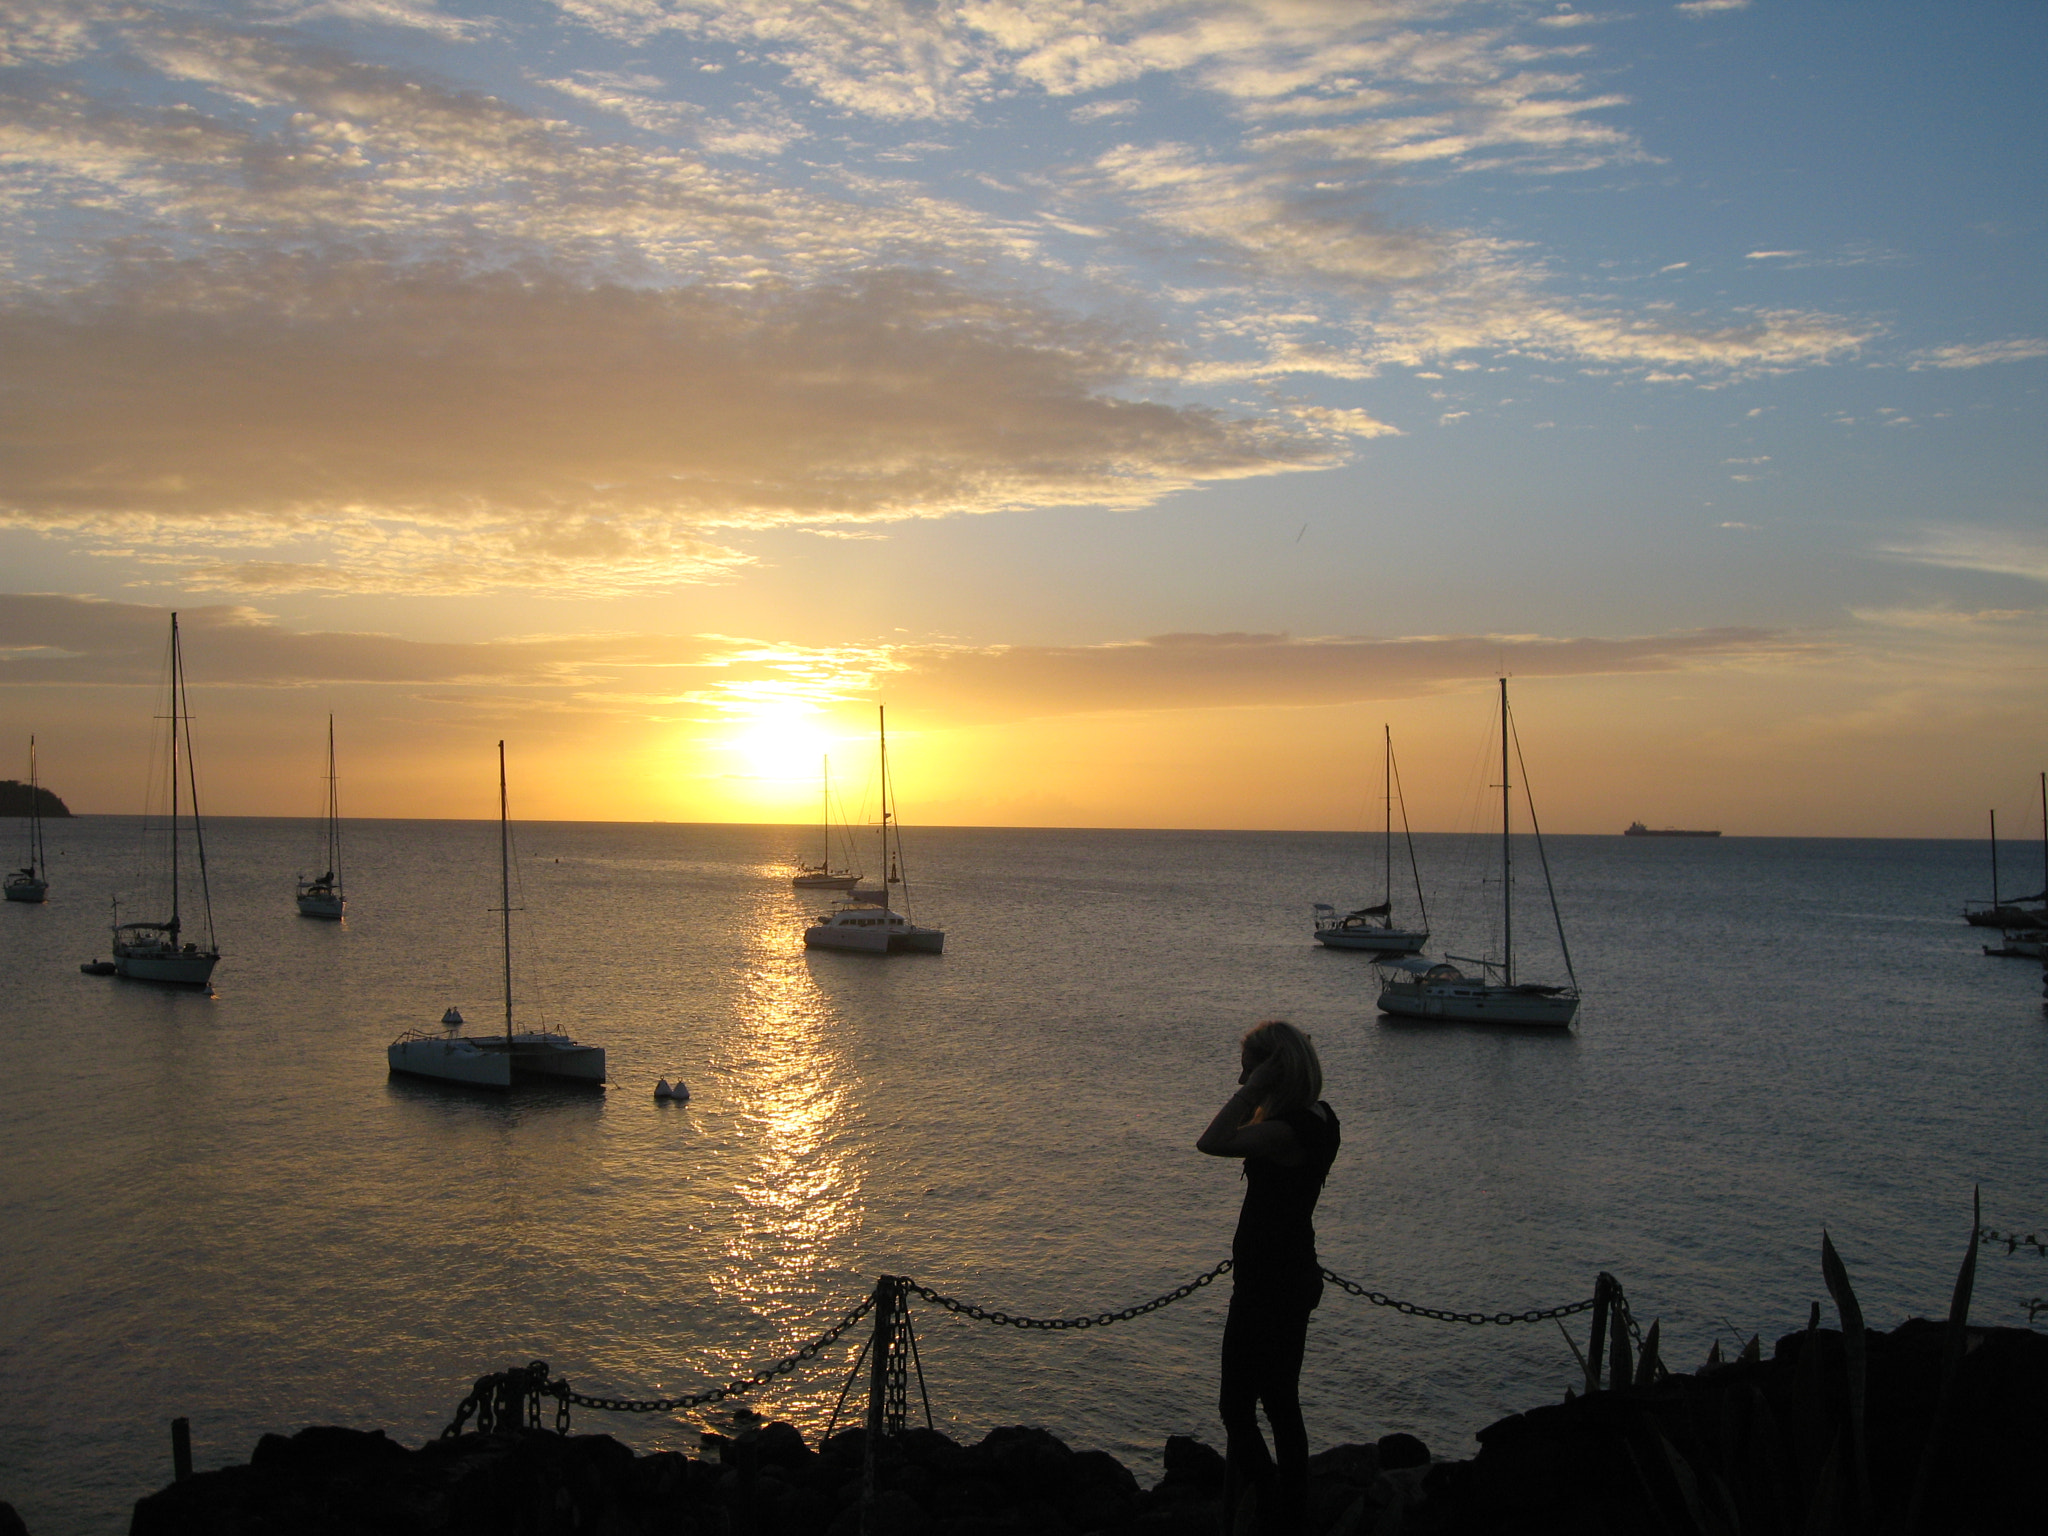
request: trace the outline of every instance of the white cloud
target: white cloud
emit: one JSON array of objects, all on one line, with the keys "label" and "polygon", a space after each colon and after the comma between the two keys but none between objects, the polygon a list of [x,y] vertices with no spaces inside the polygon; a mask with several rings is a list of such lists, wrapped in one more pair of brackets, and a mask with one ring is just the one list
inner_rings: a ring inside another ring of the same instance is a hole
[{"label": "white cloud", "polygon": [[2048,356],[2048,340],[2026,337],[2015,337],[1987,343],[1963,343],[1922,350],[1912,355],[1911,368],[1964,369],[2003,363],[2029,361]]},{"label": "white cloud", "polygon": [[[1391,431],[1360,412],[1303,413],[1299,428],[1133,398],[1123,386],[1152,363],[1152,349],[1121,332],[914,272],[877,272],[845,285],[631,289],[538,274],[275,258],[147,265],[62,302],[0,304],[0,349],[39,380],[36,390],[0,393],[0,432],[16,444],[0,514],[20,526],[88,532],[173,560],[198,584],[240,590],[461,591],[508,585],[563,585],[596,591],[715,577],[742,562],[709,531],[776,524],[842,524],[1058,504],[1144,505],[1183,485],[1332,463],[1334,437]],[[311,539],[329,551],[314,560],[280,552]]]},{"label": "white cloud", "polygon": [[1696,19],[1715,14],[1742,10],[1750,8],[1752,0],[1682,0],[1673,8],[1680,13]]},{"label": "white cloud", "polygon": [[1910,563],[2017,577],[2048,584],[2048,530],[1976,527],[1959,525],[1927,528],[1881,543],[1876,552],[1889,558]]}]

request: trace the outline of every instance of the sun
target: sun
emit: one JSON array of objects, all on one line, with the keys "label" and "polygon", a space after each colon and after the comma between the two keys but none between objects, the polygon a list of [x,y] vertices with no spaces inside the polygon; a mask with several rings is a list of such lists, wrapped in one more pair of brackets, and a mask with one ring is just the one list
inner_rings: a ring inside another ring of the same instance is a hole
[{"label": "sun", "polygon": [[808,706],[783,706],[750,715],[724,743],[736,757],[743,776],[771,780],[816,780],[822,755],[829,751],[830,739],[816,719],[816,710]]}]

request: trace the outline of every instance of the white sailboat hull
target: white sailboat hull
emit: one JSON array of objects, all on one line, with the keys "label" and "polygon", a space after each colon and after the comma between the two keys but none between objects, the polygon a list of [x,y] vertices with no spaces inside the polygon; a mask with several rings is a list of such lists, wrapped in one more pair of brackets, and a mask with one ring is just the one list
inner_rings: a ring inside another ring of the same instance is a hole
[{"label": "white sailboat hull", "polygon": [[1315,939],[1327,947],[1398,955],[1417,953],[1428,943],[1429,932],[1367,927],[1345,928],[1332,926],[1316,929]]},{"label": "white sailboat hull", "polygon": [[4,892],[5,900],[28,903],[41,903],[45,901],[48,887],[47,882],[37,878],[16,876],[5,882]]},{"label": "white sailboat hull", "polygon": [[510,1089],[516,1080],[549,1079],[601,1085],[607,1080],[604,1048],[581,1045],[565,1036],[537,1033],[514,1034],[509,1044],[504,1036],[434,1036],[412,1032],[387,1046],[387,1061],[391,1072],[475,1086]]},{"label": "white sailboat hull", "polygon": [[806,928],[804,936],[805,947],[866,954],[911,953],[943,953],[944,931],[915,925],[881,905],[842,905],[828,917]]},{"label": "white sailboat hull", "polygon": [[220,957],[217,953],[205,952],[143,950],[117,944],[113,952],[114,974],[127,978],[194,986],[207,986]]},{"label": "white sailboat hull", "polygon": [[792,887],[799,890],[851,890],[858,885],[860,877],[856,875],[824,874],[808,874],[792,877]]},{"label": "white sailboat hull", "polygon": [[1530,1026],[1570,1027],[1576,1018],[1580,998],[1570,993],[1490,984],[1471,980],[1449,983],[1413,982],[1386,980],[1378,999],[1378,1008],[1385,1014],[1434,1021],[1503,1024]]},{"label": "white sailboat hull", "polygon": [[301,915],[319,918],[339,919],[345,916],[346,899],[343,895],[331,893],[301,893],[296,898],[297,909]]}]

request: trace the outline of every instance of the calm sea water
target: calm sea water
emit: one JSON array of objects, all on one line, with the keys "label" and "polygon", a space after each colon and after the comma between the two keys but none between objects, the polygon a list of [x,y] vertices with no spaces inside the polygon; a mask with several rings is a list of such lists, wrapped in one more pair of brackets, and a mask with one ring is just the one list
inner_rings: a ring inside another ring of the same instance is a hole
[{"label": "calm sea water", "polygon": [[[763,827],[531,824],[520,827],[522,1015],[608,1048],[611,1090],[497,1097],[386,1078],[384,1044],[456,1003],[478,1024],[496,1016],[496,827],[478,823],[349,822],[347,924],[299,919],[291,879],[317,857],[314,823],[227,819],[208,829],[223,960],[213,997],[79,974],[77,962],[105,952],[106,896],[131,884],[136,823],[96,817],[50,824],[55,893],[47,907],[0,907],[6,1095],[0,1133],[0,1488],[40,1536],[123,1530],[130,1501],[169,1479],[168,1419],[189,1415],[201,1467],[244,1458],[260,1433],[328,1421],[432,1435],[479,1373],[540,1356],[587,1391],[680,1394],[776,1358],[814,1334],[888,1270],[1020,1314],[1093,1313],[1150,1298],[1225,1255],[1240,1189],[1233,1165],[1194,1154],[1192,1140],[1233,1086],[1236,1036],[1260,1017],[1287,1016],[1314,1033],[1346,1138],[1318,1217],[1325,1263],[1391,1295],[1453,1309],[1524,1309],[1580,1299],[1607,1268],[1688,1365],[1713,1342],[1802,1325],[1829,1227],[1875,1326],[1943,1310],[1979,1182],[1989,1223],[2048,1227],[2048,1041],[2037,966],[1986,958],[1955,912],[1986,883],[1981,846],[1933,841],[1551,839],[1550,855],[1588,1005],[1570,1035],[1399,1024],[1376,1016],[1366,964],[1308,941],[1309,903],[1371,900],[1373,838],[1338,835],[912,830],[917,917],[948,930],[944,957],[806,955],[785,864],[809,834]],[[1150,1470],[1168,1433],[1221,1439],[1211,1400],[1224,1285],[1148,1318],[1084,1334],[1023,1334],[917,1309],[934,1414],[957,1436],[1027,1421]],[[1405,1430],[1454,1455],[1492,1418],[1559,1397],[1574,1367],[1555,1325],[1474,1328],[1403,1317],[1333,1292],[1316,1318],[1303,1393],[1317,1446]],[[754,1399],[760,1412],[820,1428],[851,1364],[853,1340]],[[1976,1320],[2020,1325],[2048,1264],[1999,1254],[1980,1273]],[[686,1450],[717,1416],[648,1420],[582,1413],[577,1426]],[[1437,932],[1463,953],[1486,939],[1444,899]],[[1461,864],[1453,838],[1420,838],[1425,873]],[[657,1075],[687,1079],[693,1103],[655,1104]]]}]

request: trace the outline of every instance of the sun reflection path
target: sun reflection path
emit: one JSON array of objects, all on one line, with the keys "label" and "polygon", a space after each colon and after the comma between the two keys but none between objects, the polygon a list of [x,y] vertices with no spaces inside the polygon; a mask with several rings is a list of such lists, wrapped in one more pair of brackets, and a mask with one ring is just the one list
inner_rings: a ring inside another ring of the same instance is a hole
[{"label": "sun reflection path", "polygon": [[735,1181],[731,1231],[710,1281],[720,1293],[763,1315],[798,1327],[813,1321],[819,1304],[841,1290],[838,1256],[848,1252],[863,1219],[863,1163],[856,1145],[842,1137],[851,1067],[836,1038],[839,1020],[790,941],[789,916],[771,903],[759,913],[731,1023],[726,1074],[744,1092],[733,1121],[744,1150]]}]

